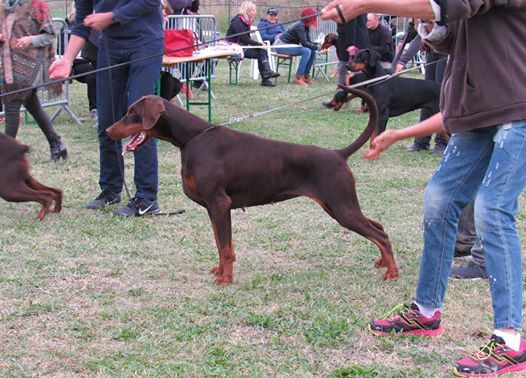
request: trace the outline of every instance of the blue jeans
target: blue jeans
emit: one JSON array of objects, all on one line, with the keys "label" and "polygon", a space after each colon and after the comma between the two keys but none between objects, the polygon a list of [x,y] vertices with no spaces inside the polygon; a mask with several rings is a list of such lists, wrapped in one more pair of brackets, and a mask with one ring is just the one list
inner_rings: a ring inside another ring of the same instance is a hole
[{"label": "blue jeans", "polygon": [[276,51],[279,54],[284,54],[294,56],[301,56],[298,66],[297,70],[296,75],[301,76],[309,74],[311,69],[313,65],[316,54],[316,51],[302,46],[291,48],[277,48]]},{"label": "blue jeans", "polygon": [[[144,57],[156,55],[156,57],[109,70],[98,72],[96,84],[97,89],[98,132],[100,155],[100,173],[99,184],[101,188],[115,192],[120,193],[122,189],[124,180],[121,174],[124,170],[123,159],[121,155],[121,141],[115,142],[108,137],[105,130],[115,122],[123,117],[130,105],[144,95],[155,94],[156,86],[160,73],[162,60],[163,44],[163,39],[131,48],[124,48],[114,43],[108,42],[102,37],[99,44],[98,68],[136,60]],[[153,201],[157,198],[158,184],[158,164],[156,140],[151,139],[134,153],[135,161],[134,181],[136,188],[136,197],[142,198]]]},{"label": "blue jeans", "polygon": [[485,254],[494,314],[494,327],[521,329],[522,319],[522,262],[520,244],[516,228],[515,218],[518,208],[518,198],[526,183],[526,120],[522,120],[452,136],[436,171],[426,188],[424,201],[424,244],[415,301],[427,307],[442,307],[454,252],[455,240],[460,212],[468,203],[475,199],[475,223],[478,236]]}]

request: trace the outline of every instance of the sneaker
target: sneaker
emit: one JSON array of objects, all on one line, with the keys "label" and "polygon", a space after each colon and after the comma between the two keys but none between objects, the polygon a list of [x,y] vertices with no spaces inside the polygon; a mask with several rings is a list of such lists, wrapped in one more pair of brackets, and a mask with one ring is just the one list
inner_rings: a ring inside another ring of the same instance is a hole
[{"label": "sneaker", "polygon": [[86,209],[91,209],[98,210],[110,205],[121,202],[121,198],[120,193],[116,193],[105,189],[103,189],[99,195],[93,200],[86,205]]},{"label": "sneaker", "polygon": [[492,335],[489,342],[480,348],[478,352],[455,363],[453,371],[455,376],[466,377],[486,377],[509,373],[514,373],[526,370],[526,343],[522,340],[519,352],[515,351],[507,347],[503,339],[497,335]]},{"label": "sneaker", "polygon": [[406,152],[416,152],[425,151],[429,150],[429,146],[427,145],[424,146],[414,143],[408,148],[407,148]]},{"label": "sneaker", "polygon": [[444,330],[441,324],[441,312],[437,310],[433,317],[429,318],[425,317],[419,310],[417,305],[412,302],[411,306],[405,305],[400,305],[391,310],[387,315],[380,319],[372,321],[367,328],[374,334],[384,336],[384,335],[397,334],[427,336],[436,336],[442,334]]},{"label": "sneaker", "polygon": [[126,206],[115,210],[113,213],[114,216],[122,216],[127,217],[142,216],[160,214],[161,210],[156,200],[150,201],[146,199],[134,197],[129,202]]},{"label": "sneaker", "polygon": [[274,87],[277,85],[270,80],[271,79],[266,78],[262,80],[261,85],[261,86],[268,87]]},{"label": "sneaker", "polygon": [[470,260],[468,263],[457,266],[452,268],[450,272],[449,276],[456,279],[467,279],[471,280],[486,279],[488,278],[487,273],[485,267],[482,266]]}]

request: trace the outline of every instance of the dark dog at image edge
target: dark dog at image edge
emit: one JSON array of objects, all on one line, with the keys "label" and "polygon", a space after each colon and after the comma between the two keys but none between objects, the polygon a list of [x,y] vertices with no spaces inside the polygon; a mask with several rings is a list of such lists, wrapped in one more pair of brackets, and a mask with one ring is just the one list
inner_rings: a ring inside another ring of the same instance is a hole
[{"label": "dark dog at image edge", "polygon": [[113,140],[132,136],[131,140],[124,146],[124,151],[133,151],[150,138],[156,138],[170,142],[181,150],[182,167],[181,172],[184,192],[189,198],[207,209],[213,228],[216,244],[219,254],[219,265],[210,271],[216,275],[215,284],[230,284],[233,279],[233,264],[236,258],[232,242],[231,209],[274,203],[301,196],[309,197],[315,201],[342,226],[363,236],[379,247],[381,256],[375,263],[376,268],[383,266],[387,268],[383,279],[395,279],[399,276],[390,241],[381,224],[365,217],[361,212],[355,188],[355,180],[347,162],[348,157],[367,142],[377,124],[377,108],[371,96],[361,90],[352,90],[357,96],[364,97],[371,110],[368,125],[355,142],[342,149],[330,150],[315,146],[301,145],[271,140],[225,127],[212,125],[198,117],[156,96],[146,96],[132,104],[124,118],[107,129],[107,133]]},{"label": "dark dog at image edge", "polygon": [[[38,214],[37,219],[42,220],[49,211],[57,213],[61,212],[62,196],[62,191],[54,188],[48,187],[40,183],[31,176],[29,172],[29,162],[26,157],[29,147],[19,143],[13,138],[7,135],[0,133],[0,174],[0,197],[9,202],[36,202],[41,203],[42,207]],[[55,203],[54,208],[50,211],[50,207],[53,202]]]}]

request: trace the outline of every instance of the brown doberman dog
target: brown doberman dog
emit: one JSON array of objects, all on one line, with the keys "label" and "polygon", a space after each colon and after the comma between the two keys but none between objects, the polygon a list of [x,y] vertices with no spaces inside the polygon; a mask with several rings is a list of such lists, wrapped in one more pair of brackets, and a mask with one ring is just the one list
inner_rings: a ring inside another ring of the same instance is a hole
[{"label": "brown doberman dog", "polygon": [[266,139],[255,135],[211,124],[192,114],[156,96],[146,96],[133,103],[124,117],[106,130],[112,140],[132,136],[131,140],[124,146],[124,151],[133,151],[151,137],[167,141],[181,149],[183,190],[188,197],[207,209],[212,224],[219,257],[219,265],[210,271],[216,275],[215,284],[231,284],[233,277],[233,264],[236,258],[232,242],[231,209],[274,203],[301,196],[309,197],[321,205],[326,212],[343,226],[365,237],[378,246],[381,255],[374,265],[387,267],[383,279],[396,279],[399,275],[388,236],[378,222],[366,218],[361,212],[355,188],[355,180],[347,162],[348,157],[366,143],[377,125],[377,109],[372,97],[363,91],[350,89],[365,100],[372,109],[367,127],[353,143],[342,149],[330,150],[314,146],[293,144]]},{"label": "brown doberman dog", "polygon": [[333,32],[329,33],[325,36],[323,41],[321,45],[321,50],[326,50],[330,48],[332,46],[337,47],[338,39],[338,35],[335,33],[331,33]]},{"label": "brown doberman dog", "polygon": [[[13,138],[4,134],[0,133],[0,174],[0,197],[9,202],[30,202],[32,201],[40,203],[42,207],[38,214],[37,219],[42,220],[49,211],[57,213],[61,211],[62,197],[62,191],[54,188],[48,187],[40,183],[31,176],[29,172],[29,162],[26,157],[29,147],[19,143]],[[50,211],[50,207],[53,202],[55,203],[54,208]]]}]

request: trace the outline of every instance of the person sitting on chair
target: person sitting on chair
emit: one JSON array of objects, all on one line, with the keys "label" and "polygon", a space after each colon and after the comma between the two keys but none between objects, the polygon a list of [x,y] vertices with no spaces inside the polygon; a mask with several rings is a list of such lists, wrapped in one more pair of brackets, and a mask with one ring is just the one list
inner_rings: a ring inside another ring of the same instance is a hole
[{"label": "person sitting on chair", "polygon": [[309,30],[310,27],[317,27],[318,23],[315,9],[310,7],[302,9],[300,17],[303,18],[293,24],[283,33],[278,36],[274,44],[276,46],[287,44],[298,44],[298,47],[284,47],[275,49],[277,53],[295,56],[301,56],[295,77],[293,80],[294,83],[302,86],[306,86],[312,83],[309,73],[313,65],[317,50],[321,49],[320,45],[311,41]]},{"label": "person sitting on chair", "polygon": [[[256,15],[256,8],[255,4],[249,1],[243,1],[240,6],[238,14],[232,18],[226,34],[228,42],[236,43],[242,46],[262,46],[262,44],[250,38],[249,32]],[[246,58],[258,60],[258,68],[262,78],[261,84],[262,86],[273,87],[277,85],[269,79],[279,77],[279,74],[271,70],[269,63],[267,51],[263,48],[250,48],[244,50],[244,57]]]},{"label": "person sitting on chair", "polygon": [[268,41],[273,45],[277,35],[284,32],[285,28],[283,24],[278,22],[278,16],[279,10],[275,7],[270,7],[267,11],[266,18],[262,19],[257,25],[259,31],[263,41]]}]

